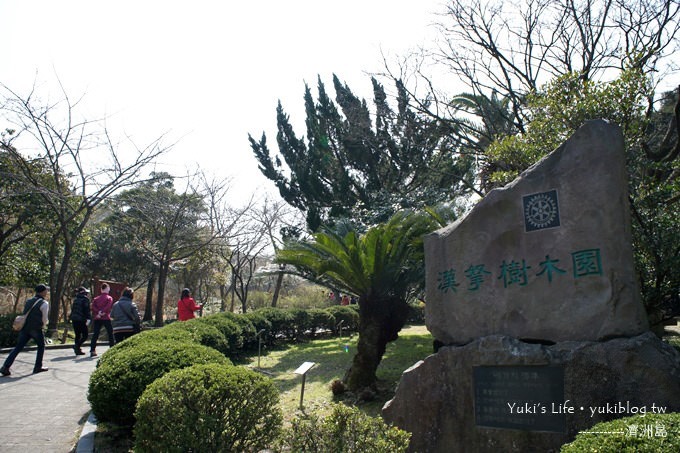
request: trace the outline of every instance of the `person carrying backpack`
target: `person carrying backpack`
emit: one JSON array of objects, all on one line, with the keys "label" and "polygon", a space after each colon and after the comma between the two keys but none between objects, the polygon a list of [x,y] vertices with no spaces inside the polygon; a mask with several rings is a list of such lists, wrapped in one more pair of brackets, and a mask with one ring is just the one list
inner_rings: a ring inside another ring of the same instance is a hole
[{"label": "person carrying backpack", "polygon": [[45,339],[43,330],[48,322],[49,304],[45,299],[49,293],[49,287],[43,284],[40,284],[35,287],[35,296],[26,301],[24,307],[23,314],[27,316],[26,321],[23,327],[19,332],[16,346],[9,354],[0,370],[1,376],[7,376],[11,375],[10,368],[17,356],[32,338],[38,347],[34,366],[33,373],[47,372],[48,368],[43,367],[43,358],[45,347]]}]

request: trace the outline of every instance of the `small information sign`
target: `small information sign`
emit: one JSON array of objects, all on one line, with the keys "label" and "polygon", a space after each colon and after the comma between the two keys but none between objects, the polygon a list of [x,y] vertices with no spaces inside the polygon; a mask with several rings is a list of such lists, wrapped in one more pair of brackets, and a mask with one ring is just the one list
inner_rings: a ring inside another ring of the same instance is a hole
[{"label": "small information sign", "polygon": [[303,375],[307,373],[315,364],[315,362],[305,362],[297,368],[294,372],[296,374]]},{"label": "small information sign", "polygon": [[305,362],[297,368],[294,372],[296,374],[301,375],[302,379],[301,386],[300,405],[300,409],[303,410],[303,405],[304,391],[305,387],[306,373],[317,363],[313,362]]}]

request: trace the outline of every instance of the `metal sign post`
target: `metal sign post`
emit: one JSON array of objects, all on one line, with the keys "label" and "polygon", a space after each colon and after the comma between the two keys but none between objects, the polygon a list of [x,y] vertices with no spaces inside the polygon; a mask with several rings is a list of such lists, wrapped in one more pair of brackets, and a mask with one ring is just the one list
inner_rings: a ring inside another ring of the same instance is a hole
[{"label": "metal sign post", "polygon": [[262,335],[265,331],[265,329],[261,329],[257,334],[256,336],[258,339],[258,368],[260,368],[261,344],[262,346]]},{"label": "metal sign post", "polygon": [[340,321],[336,326],[337,331],[338,329],[339,335],[341,338],[342,336],[342,331],[344,320],[340,320]]},{"label": "metal sign post", "polygon": [[302,411],[303,407],[304,390],[305,386],[306,374],[315,364],[315,362],[305,362],[293,372],[302,376],[302,381],[300,401],[300,408]]}]

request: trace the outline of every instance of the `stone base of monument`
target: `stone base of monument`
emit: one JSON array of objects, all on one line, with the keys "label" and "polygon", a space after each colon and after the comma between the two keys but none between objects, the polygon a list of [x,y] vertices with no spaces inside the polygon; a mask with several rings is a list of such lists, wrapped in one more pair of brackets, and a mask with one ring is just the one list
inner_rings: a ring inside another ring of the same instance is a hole
[{"label": "stone base of monument", "polygon": [[[463,346],[446,346],[404,372],[394,398],[384,406],[383,415],[386,421],[412,433],[410,452],[538,452],[559,451],[560,446],[572,440],[580,431],[586,431],[598,422],[640,414],[680,411],[680,352],[649,332],[630,338],[619,338],[606,341],[567,341],[552,345],[534,344],[501,335],[482,337]],[[626,435],[625,433],[603,434],[592,435]]]}]

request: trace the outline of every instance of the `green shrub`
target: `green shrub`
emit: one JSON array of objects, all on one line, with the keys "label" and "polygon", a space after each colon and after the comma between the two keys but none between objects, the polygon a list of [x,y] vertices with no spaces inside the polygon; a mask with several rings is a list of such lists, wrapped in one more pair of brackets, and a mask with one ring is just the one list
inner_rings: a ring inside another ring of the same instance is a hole
[{"label": "green shrub", "polygon": [[[248,313],[240,315],[245,318],[252,323],[255,329],[255,335],[262,330],[264,330],[262,337],[263,341],[267,341],[270,335],[272,328],[272,324],[266,316],[256,311]],[[246,346],[251,349],[257,348],[258,342],[257,338],[258,337],[254,336],[251,341],[247,341]]]},{"label": "green shrub", "polygon": [[310,322],[310,317],[308,313],[308,310],[299,308],[290,308],[286,310],[291,314],[293,321],[290,327],[287,337],[291,339],[300,339],[304,337],[306,331],[315,329],[314,327]]},{"label": "green shrub", "polygon": [[662,414],[649,414],[640,415],[599,423],[588,430],[578,434],[573,442],[563,445],[560,452],[567,453],[582,453],[591,452],[606,453],[633,452],[637,453],[676,452],[680,451],[680,414],[676,413]]},{"label": "green shrub", "polygon": [[265,329],[266,332],[270,332],[272,328],[272,324],[270,320],[264,314],[259,311],[255,311],[240,315],[244,317],[250,321],[258,333],[261,329]]},{"label": "green shrub", "polygon": [[99,359],[96,366],[98,367],[105,363],[116,355],[124,352],[129,348],[134,348],[143,343],[149,343],[154,344],[169,341],[191,343],[198,343],[197,339],[193,333],[187,330],[173,329],[164,328],[150,330],[146,330],[134,335],[119,343],[115,344],[115,346],[107,350]]},{"label": "green shrub", "polygon": [[232,363],[222,354],[211,348],[198,344],[179,341],[136,341],[140,342],[133,347],[127,346],[118,352],[101,361],[90,377],[88,392],[88,400],[97,419],[106,422],[108,421],[122,425],[131,425],[134,421],[133,413],[138,398],[149,384],[169,371],[183,368],[197,364],[211,363],[226,364]]},{"label": "green shrub", "polygon": [[679,351],[680,351],[680,336],[672,335],[667,335],[664,339],[666,342],[675,348]]},{"label": "green shrub", "polygon": [[324,309],[308,309],[309,323],[312,328],[311,336],[315,336],[316,329],[327,330],[333,332],[335,328],[337,322],[333,314],[331,314],[328,310]]},{"label": "green shrub", "polygon": [[294,324],[294,319],[293,315],[289,310],[277,308],[268,308],[259,309],[255,312],[263,316],[271,323],[271,327],[267,334],[267,338],[271,341],[280,336],[284,338],[289,338],[291,326]]},{"label": "green shrub", "polygon": [[227,341],[229,348],[229,356],[234,356],[238,355],[239,350],[243,348],[244,340],[241,326],[222,313],[218,313],[200,318],[199,322],[211,325],[217,328]]},{"label": "green shrub", "polygon": [[282,414],[278,404],[278,391],[271,380],[253,371],[238,367],[208,364],[172,371],[149,385],[138,401],[135,417],[137,421],[134,428],[136,452],[234,452],[259,451],[267,447],[278,435],[282,421]]},{"label": "green shrub", "polygon": [[[352,308],[355,306],[333,306],[326,309],[331,315],[333,315],[336,321],[336,324],[342,320],[343,322],[342,327],[343,331],[349,331],[354,332],[358,330],[359,324],[359,314],[356,308]],[[336,331],[335,327],[333,330]]]},{"label": "green shrub", "polygon": [[225,317],[234,322],[241,327],[242,333],[243,343],[243,347],[247,347],[247,345],[255,341],[256,341],[256,335],[257,331],[255,327],[251,321],[246,315],[229,312],[222,312],[217,315]]},{"label": "green shrub", "polygon": [[398,428],[386,425],[381,417],[372,417],[365,414],[355,407],[348,407],[342,404],[334,404],[330,415],[324,419],[320,419],[314,415],[299,417],[293,420],[290,428],[285,430],[280,439],[281,447],[297,453],[323,453],[330,452],[339,453],[352,452],[395,453],[407,451],[411,434]]},{"label": "green shrub", "polygon": [[0,315],[0,347],[4,348],[7,347],[14,347],[18,338],[18,332],[13,331],[12,326],[14,320],[19,313]]},{"label": "green shrub", "polygon": [[164,327],[164,329],[175,330],[173,329],[185,330],[189,332],[193,335],[197,342],[205,346],[211,347],[219,351],[225,355],[229,355],[230,351],[229,343],[221,331],[216,327],[208,323],[202,322],[201,318],[196,318],[186,321],[178,322]]},{"label": "green shrub", "polygon": [[407,323],[410,324],[420,325],[425,324],[425,304],[421,302],[417,302],[409,304],[409,314],[407,319]]}]

